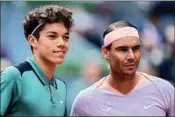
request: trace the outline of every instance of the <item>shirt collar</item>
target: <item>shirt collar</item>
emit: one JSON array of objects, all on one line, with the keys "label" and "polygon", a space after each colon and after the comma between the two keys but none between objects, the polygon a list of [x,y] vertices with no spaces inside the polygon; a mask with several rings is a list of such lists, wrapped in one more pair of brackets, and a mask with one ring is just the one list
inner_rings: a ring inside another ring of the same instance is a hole
[{"label": "shirt collar", "polygon": [[27,60],[31,65],[38,76],[38,78],[41,82],[42,84],[47,85],[51,84],[52,85],[56,88],[57,88],[56,80],[54,79],[57,77],[53,76],[53,77],[50,81],[48,80],[45,74],[41,68],[36,62],[33,57],[28,57]]}]

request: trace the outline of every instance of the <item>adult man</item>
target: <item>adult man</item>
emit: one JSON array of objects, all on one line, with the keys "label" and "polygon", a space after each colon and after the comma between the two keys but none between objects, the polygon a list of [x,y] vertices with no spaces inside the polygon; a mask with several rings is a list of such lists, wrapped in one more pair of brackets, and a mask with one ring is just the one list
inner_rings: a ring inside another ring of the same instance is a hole
[{"label": "adult man", "polygon": [[1,103],[0,114],[3,116],[63,116],[65,112],[65,108],[66,88],[65,84],[54,76],[54,71],[57,64],[61,64],[64,62],[64,58],[68,50],[69,46],[69,34],[74,21],[72,18],[72,12],[70,9],[61,7],[56,5],[47,5],[35,9],[29,12],[29,13],[25,18],[23,22],[24,32],[28,42],[30,45],[32,50],[33,56],[28,58],[25,62],[17,66],[11,66],[7,68],[1,72]]},{"label": "adult man", "polygon": [[111,73],[90,87],[80,92],[76,98],[72,107],[71,116],[174,116],[174,87],[168,82],[160,78],[136,71],[137,67],[138,67],[141,55],[141,46],[138,33],[137,28],[131,24],[125,21],[121,21],[114,23],[109,26],[104,33],[104,44],[102,50],[105,59],[109,62],[110,68]]}]

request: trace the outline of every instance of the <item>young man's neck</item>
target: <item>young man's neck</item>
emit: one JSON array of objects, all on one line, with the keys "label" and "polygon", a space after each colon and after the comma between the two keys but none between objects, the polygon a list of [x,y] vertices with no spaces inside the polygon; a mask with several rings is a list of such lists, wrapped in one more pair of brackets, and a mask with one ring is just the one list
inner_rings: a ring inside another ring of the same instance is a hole
[{"label": "young man's neck", "polygon": [[113,73],[111,73],[109,78],[108,80],[108,84],[113,88],[123,94],[126,94],[132,91],[135,87],[139,81],[140,79],[137,73],[125,75],[121,74]]},{"label": "young man's neck", "polygon": [[52,64],[45,60],[41,59],[37,56],[34,56],[34,59],[36,62],[38,64],[45,74],[48,80],[51,80],[53,76],[55,69],[56,65],[54,64]]}]

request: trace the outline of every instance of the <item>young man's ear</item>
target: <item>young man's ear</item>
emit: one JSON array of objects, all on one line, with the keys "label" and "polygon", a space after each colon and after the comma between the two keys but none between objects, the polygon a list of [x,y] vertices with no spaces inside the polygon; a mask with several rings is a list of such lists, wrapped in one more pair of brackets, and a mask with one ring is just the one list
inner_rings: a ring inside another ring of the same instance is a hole
[{"label": "young man's ear", "polygon": [[107,61],[109,59],[109,55],[107,54],[109,54],[109,50],[108,50],[104,47],[100,48],[102,49],[103,56]]},{"label": "young man's ear", "polygon": [[28,38],[28,42],[30,45],[31,46],[34,48],[37,46],[37,40],[35,36],[31,35],[29,35]]}]

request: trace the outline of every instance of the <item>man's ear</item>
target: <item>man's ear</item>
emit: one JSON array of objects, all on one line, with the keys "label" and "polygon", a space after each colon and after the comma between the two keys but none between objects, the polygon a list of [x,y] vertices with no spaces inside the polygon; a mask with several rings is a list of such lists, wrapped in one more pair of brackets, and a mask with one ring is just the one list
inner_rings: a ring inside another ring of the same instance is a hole
[{"label": "man's ear", "polygon": [[103,56],[107,61],[109,58],[109,50],[104,47],[101,48],[103,55]]},{"label": "man's ear", "polygon": [[31,35],[29,35],[28,38],[28,42],[30,45],[31,46],[34,48],[38,47],[37,46],[37,40],[35,36]]}]

